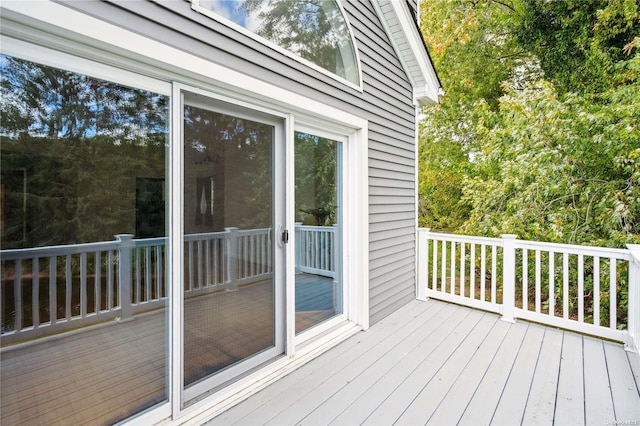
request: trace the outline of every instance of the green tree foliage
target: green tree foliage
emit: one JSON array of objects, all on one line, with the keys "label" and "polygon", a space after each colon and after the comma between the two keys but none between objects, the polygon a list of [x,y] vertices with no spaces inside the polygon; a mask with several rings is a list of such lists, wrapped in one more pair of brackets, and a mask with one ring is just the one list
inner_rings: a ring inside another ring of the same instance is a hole
[{"label": "green tree foliage", "polygon": [[486,120],[478,123],[478,132],[486,143],[478,163],[479,173],[466,181],[464,198],[472,205],[472,212],[463,230],[493,236],[503,233],[514,233],[525,239],[610,246],[618,246],[635,241],[640,233],[640,141],[637,127],[640,122],[640,100],[637,89],[631,97],[627,90],[610,92],[610,102],[603,105],[594,104],[575,94],[560,96],[548,82],[541,86],[520,91],[512,90],[501,99],[500,111],[487,113]]},{"label": "green tree foliage", "polygon": [[337,182],[338,158],[339,142],[306,133],[295,132],[295,207],[296,221],[312,225],[329,225],[337,223]]},{"label": "green tree foliage", "polygon": [[513,24],[514,10],[511,4],[489,1],[459,2],[443,1],[424,3],[421,25],[425,39],[445,90],[440,104],[427,109],[420,123],[419,163],[420,225],[440,230],[453,231],[459,228],[469,215],[471,205],[462,198],[464,176],[473,176],[475,168],[472,160],[481,148],[482,142],[476,132],[476,124],[485,109],[497,109],[500,96],[504,93],[503,81],[511,81],[518,84],[524,84],[522,74],[535,75],[536,64],[515,42],[510,35],[510,28]]},{"label": "green tree foliage", "polygon": [[568,0],[558,1],[532,0],[522,3],[522,17],[514,30],[514,34],[519,44],[536,55],[547,78],[554,83],[560,92],[597,93],[628,83],[630,75],[618,72],[618,62],[626,60],[624,47],[640,34],[640,7],[636,0]]},{"label": "green tree foliage", "polygon": [[[540,1],[512,2],[487,0],[472,2],[435,2],[428,5],[422,22],[426,38],[448,94],[439,105],[426,109],[420,137],[420,206],[437,206],[421,209],[420,224],[432,228],[492,236],[510,232],[528,239],[614,246],[640,241],[640,131],[640,68],[639,7],[635,1],[618,0],[585,2],[568,0],[555,2]],[[448,26],[475,20],[486,23],[485,33],[472,44],[473,36],[460,37],[461,30],[450,30]],[[500,48],[506,49],[497,65],[486,52],[494,52],[493,33],[502,35]],[[471,91],[465,80],[487,87]]]}]

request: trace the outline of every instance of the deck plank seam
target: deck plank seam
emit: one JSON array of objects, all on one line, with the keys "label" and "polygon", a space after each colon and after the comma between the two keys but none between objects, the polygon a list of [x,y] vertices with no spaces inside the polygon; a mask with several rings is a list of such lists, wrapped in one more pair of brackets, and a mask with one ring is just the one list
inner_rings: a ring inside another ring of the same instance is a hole
[{"label": "deck plank seam", "polygon": [[403,417],[409,408],[413,405],[416,400],[425,390],[425,389],[438,374],[442,369],[449,361],[454,354],[458,351],[460,347],[467,339],[472,332],[482,321],[488,313],[482,312],[482,314],[476,323],[464,336],[456,346],[449,354],[439,367],[433,374],[424,384],[419,392],[414,396],[394,423],[394,425]]}]

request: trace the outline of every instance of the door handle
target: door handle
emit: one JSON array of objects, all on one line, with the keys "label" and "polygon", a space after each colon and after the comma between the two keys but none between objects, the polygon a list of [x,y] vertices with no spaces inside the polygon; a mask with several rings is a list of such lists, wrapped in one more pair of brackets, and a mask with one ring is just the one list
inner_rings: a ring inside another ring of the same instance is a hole
[{"label": "door handle", "polygon": [[278,243],[279,247],[283,248],[285,243],[286,245],[289,241],[289,234],[288,230],[284,228],[281,224],[278,228],[278,235],[279,233]]}]

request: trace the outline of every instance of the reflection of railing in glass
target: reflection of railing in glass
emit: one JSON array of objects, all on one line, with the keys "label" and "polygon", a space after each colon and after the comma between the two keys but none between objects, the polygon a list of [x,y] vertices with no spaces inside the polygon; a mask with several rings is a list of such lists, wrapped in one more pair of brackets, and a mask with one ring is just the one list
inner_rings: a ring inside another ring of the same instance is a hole
[{"label": "reflection of railing in glass", "polygon": [[335,227],[317,226],[306,226],[296,223],[295,231],[296,235],[295,258],[296,272],[309,273],[328,277],[335,278],[335,262],[333,254],[335,253],[335,244],[334,239],[335,231]]},{"label": "reflection of railing in glass", "polygon": [[[4,345],[62,332],[114,319],[127,320],[136,314],[164,307],[167,296],[166,263],[166,238],[133,239],[130,234],[116,235],[116,241],[1,251],[2,265],[2,341]],[[185,235],[185,297],[192,297],[206,292],[233,288],[269,277],[273,273],[271,232],[270,228],[243,230],[228,228],[223,232]],[[333,227],[319,227],[296,225],[296,232],[302,244],[296,252],[296,268],[302,272],[310,272],[326,276],[335,274],[330,256],[333,244]]]}]

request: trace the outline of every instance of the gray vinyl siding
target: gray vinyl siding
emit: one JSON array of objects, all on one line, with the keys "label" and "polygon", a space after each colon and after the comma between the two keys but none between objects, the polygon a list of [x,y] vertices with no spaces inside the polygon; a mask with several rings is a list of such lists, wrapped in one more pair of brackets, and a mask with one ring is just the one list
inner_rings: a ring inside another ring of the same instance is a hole
[{"label": "gray vinyl siding", "polygon": [[412,101],[412,88],[377,15],[370,2],[350,1],[343,4],[355,36],[362,67],[363,85],[362,93],[215,21],[193,11],[187,1],[115,1],[93,2],[65,1],[67,6],[204,58],[209,58],[219,64],[250,75],[259,75],[261,79],[353,113],[367,119],[369,123],[368,144],[369,148],[370,318],[372,325],[414,298],[415,274],[415,111]]}]

